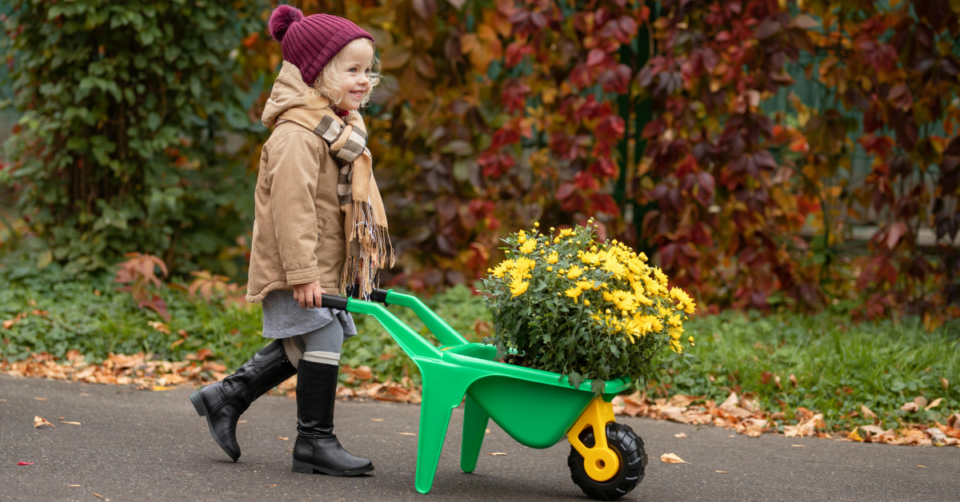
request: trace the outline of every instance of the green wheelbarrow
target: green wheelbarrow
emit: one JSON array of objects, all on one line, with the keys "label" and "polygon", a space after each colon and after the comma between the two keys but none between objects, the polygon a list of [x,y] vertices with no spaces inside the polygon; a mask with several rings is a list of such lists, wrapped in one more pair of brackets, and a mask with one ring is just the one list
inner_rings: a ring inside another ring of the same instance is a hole
[{"label": "green wheelbarrow", "polygon": [[[568,459],[572,479],[591,499],[614,500],[631,491],[642,479],[647,460],[642,441],[629,426],[616,423],[610,401],[620,392],[628,388],[631,382],[626,378],[606,382],[602,397],[594,397],[589,379],[575,389],[559,374],[496,362],[497,348],[491,345],[470,343],[416,297],[391,291],[375,290],[368,301],[331,295],[322,295],[322,305],[354,313],[374,316],[419,367],[423,384],[415,483],[417,491],[425,494],[431,489],[452,411],[465,400],[465,406],[461,453],[461,469],[468,473],[475,470],[488,422],[490,418],[513,438],[525,446],[541,449],[551,447],[566,436],[572,446]],[[410,308],[443,345],[435,347],[384,307],[392,304]]]}]

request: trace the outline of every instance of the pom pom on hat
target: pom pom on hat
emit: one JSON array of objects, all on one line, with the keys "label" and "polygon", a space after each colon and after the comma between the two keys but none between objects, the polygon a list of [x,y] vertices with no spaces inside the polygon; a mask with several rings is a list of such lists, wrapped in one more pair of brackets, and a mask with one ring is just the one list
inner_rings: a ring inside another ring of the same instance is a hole
[{"label": "pom pom on hat", "polygon": [[289,27],[293,24],[299,22],[304,19],[304,14],[298,9],[289,5],[279,5],[273,12],[270,17],[268,25],[271,36],[277,41],[281,42]]}]

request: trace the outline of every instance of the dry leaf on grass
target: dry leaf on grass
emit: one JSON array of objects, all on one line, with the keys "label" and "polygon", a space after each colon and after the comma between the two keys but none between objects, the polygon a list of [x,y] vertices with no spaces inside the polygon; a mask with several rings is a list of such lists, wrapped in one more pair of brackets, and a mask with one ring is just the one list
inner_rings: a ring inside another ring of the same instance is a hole
[{"label": "dry leaf on grass", "polygon": [[864,438],[858,433],[858,428],[856,427],[848,434],[847,439],[852,441],[863,442]]},{"label": "dry leaf on grass", "polygon": [[488,453],[488,455],[493,456],[502,456],[507,455],[507,453],[499,452],[495,452],[491,453]]},{"label": "dry leaf on grass", "polygon": [[47,420],[39,416],[35,416],[34,421],[34,427],[37,428],[46,425],[56,428],[54,427],[56,426]]},{"label": "dry leaf on grass", "polygon": [[665,463],[676,464],[689,463],[679,458],[676,454],[670,453],[666,453],[660,456],[661,462]]},{"label": "dry leaf on grass", "polygon": [[864,418],[868,418],[873,419],[877,418],[877,416],[874,412],[864,405],[861,405],[861,414],[862,414]]},{"label": "dry leaf on grass", "polygon": [[938,406],[942,401],[943,398],[937,398],[924,408],[926,412],[927,411]]}]

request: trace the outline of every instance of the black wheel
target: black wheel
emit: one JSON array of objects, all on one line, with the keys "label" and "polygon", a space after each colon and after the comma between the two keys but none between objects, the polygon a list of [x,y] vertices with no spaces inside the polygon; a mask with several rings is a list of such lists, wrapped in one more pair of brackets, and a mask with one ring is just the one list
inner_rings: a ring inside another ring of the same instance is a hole
[{"label": "black wheel", "polygon": [[[648,461],[642,440],[629,426],[613,422],[606,425],[606,433],[608,445],[616,452],[620,460],[620,468],[616,475],[608,481],[598,482],[588,476],[584,467],[584,459],[576,449],[572,447],[568,459],[572,479],[588,497],[599,500],[617,500],[631,491],[637,486],[644,476],[644,471]],[[579,437],[585,446],[592,447],[596,444],[592,428],[588,428],[580,433]]]}]

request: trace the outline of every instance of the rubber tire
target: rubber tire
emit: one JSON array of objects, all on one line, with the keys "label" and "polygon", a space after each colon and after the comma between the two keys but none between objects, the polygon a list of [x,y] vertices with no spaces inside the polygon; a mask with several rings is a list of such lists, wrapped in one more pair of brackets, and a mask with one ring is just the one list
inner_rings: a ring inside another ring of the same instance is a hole
[{"label": "rubber tire", "polygon": [[[572,479],[588,497],[598,500],[617,500],[633,490],[643,478],[648,459],[644,449],[643,441],[629,426],[613,422],[606,425],[607,444],[619,455],[621,467],[615,476],[606,482],[598,482],[590,478],[586,473],[584,467],[584,459],[576,449],[572,447],[568,459]],[[591,447],[595,444],[595,440],[592,428],[588,428],[581,432],[579,437],[586,447]]]}]

